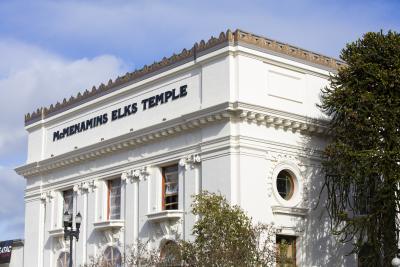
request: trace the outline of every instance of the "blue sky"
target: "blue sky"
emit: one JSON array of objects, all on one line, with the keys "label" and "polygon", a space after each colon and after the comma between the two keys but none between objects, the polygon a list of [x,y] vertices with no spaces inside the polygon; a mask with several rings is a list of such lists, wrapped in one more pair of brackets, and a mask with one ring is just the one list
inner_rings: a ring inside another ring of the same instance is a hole
[{"label": "blue sky", "polygon": [[41,106],[50,104],[121,74],[175,53],[192,46],[194,42],[218,35],[220,31],[238,28],[295,45],[330,56],[338,57],[345,44],[362,36],[366,32],[392,29],[400,33],[400,1],[313,1],[309,0],[249,1],[131,1],[119,0],[43,1],[1,0],[0,5],[0,180],[0,240],[23,238],[24,214],[23,190],[25,181],[13,172],[14,167],[25,163],[27,138],[23,126],[23,115]]}]

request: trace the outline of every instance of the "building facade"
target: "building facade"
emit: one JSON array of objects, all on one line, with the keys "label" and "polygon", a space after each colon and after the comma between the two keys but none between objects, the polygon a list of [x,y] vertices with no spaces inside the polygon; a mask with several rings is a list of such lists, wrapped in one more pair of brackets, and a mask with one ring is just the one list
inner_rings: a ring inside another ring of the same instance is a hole
[{"label": "building facade", "polygon": [[25,266],[65,266],[69,245],[63,238],[62,217],[64,212],[81,213],[83,218],[80,237],[73,251],[76,267],[88,261],[90,256],[102,256],[115,261],[137,240],[149,241],[148,246],[162,250],[163,246],[178,239],[192,239],[191,230],[197,218],[190,213],[191,196],[205,190],[222,193],[232,204],[240,205],[255,222],[273,223],[278,232],[276,239],[278,244],[283,240],[289,243],[291,266],[355,266],[354,258],[329,234],[329,222],[323,205],[317,205],[323,181],[321,170],[321,153],[326,141],[326,119],[317,106],[321,89],[328,85],[328,77],[344,64],[340,61],[243,31],[221,33],[219,37],[197,43],[190,49],[134,72],[130,73],[50,107],[41,108],[24,118],[28,134],[28,158],[26,164],[15,170],[27,180],[25,200]]},{"label": "building facade", "polygon": [[0,241],[0,267],[17,267],[24,266],[23,259],[24,261],[24,241],[20,239],[16,239],[14,240]]}]

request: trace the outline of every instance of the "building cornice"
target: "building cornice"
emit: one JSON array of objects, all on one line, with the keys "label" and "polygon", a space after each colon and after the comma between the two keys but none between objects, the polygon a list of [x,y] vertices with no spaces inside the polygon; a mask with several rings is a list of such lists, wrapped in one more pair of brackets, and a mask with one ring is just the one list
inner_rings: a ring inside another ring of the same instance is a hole
[{"label": "building cornice", "polygon": [[47,107],[40,107],[35,111],[25,115],[25,125],[27,126],[55,115],[77,106],[121,89],[128,85],[148,78],[170,69],[192,61],[196,61],[197,58],[227,46],[244,46],[253,49],[270,52],[275,55],[287,57],[291,59],[298,60],[305,64],[327,68],[334,71],[346,65],[345,63],[339,60],[271,39],[240,30],[232,31],[229,30],[225,32],[221,32],[218,38],[212,37],[206,42],[204,40],[194,44],[192,48],[188,49],[183,49],[179,54],[175,54],[168,58],[164,57],[161,61],[156,62],[148,66],[146,65],[141,69],[126,73],[123,77],[118,77],[114,80],[110,79],[106,85],[102,83],[99,87],[93,86],[91,90],[86,90],[82,93],[78,93],[76,96],[72,96],[68,99],[64,98],[62,102],[58,102]]},{"label": "building cornice", "polygon": [[184,116],[133,132],[129,133],[85,147],[80,148],[60,155],[56,155],[50,158],[35,162],[30,163],[15,169],[18,174],[27,178],[50,172],[58,169],[96,159],[110,154],[129,149],[149,143],[162,140],[171,136],[179,134],[217,122],[235,119],[240,122],[244,121],[278,129],[290,130],[294,133],[299,132],[302,134],[323,134],[327,131],[326,121],[312,119],[294,114],[261,107],[254,105],[238,102],[227,102],[225,103],[184,115]]},{"label": "building cornice", "polygon": [[[30,187],[25,190],[25,201],[28,202],[37,199],[41,199],[44,203],[51,202],[55,196],[54,191],[64,190],[66,188],[74,188],[76,193],[83,194],[95,191],[99,185],[99,181],[113,177],[119,177],[129,183],[146,179],[154,166],[158,166],[166,162],[174,162],[178,161],[184,163],[186,168],[193,169],[201,160],[201,162],[232,155],[243,155],[275,161],[281,159],[289,159],[294,161],[303,166],[320,166],[321,155],[321,151],[313,149],[305,149],[304,147],[285,144],[247,136],[242,136],[230,135],[214,139],[208,140],[197,143],[136,160],[126,160],[117,165],[107,166],[101,167],[93,170],[76,173],[71,176],[67,176],[63,179]],[[298,162],[301,157],[301,164]],[[134,173],[139,175],[135,177]]]}]

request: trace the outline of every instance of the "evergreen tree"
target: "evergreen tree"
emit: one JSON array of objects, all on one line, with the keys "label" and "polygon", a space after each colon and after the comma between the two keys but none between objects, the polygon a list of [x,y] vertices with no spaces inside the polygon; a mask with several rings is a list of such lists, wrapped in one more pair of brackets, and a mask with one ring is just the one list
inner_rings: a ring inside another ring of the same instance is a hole
[{"label": "evergreen tree", "polygon": [[331,118],[330,125],[329,143],[325,150],[325,159],[323,164],[325,173],[325,188],[328,196],[327,205],[333,232],[341,237],[341,241],[353,244],[353,253],[358,253],[362,266],[390,266],[390,262],[397,252],[397,243],[399,231],[400,187],[400,34],[390,31],[386,33],[367,33],[360,39],[347,45],[341,52],[341,58],[348,64],[331,77],[331,86],[323,89],[321,109]]}]

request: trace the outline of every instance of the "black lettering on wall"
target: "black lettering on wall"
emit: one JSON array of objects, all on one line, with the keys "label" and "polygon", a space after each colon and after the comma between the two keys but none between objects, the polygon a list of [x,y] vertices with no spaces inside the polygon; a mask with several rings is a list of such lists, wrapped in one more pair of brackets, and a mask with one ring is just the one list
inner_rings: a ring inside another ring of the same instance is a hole
[{"label": "black lettering on wall", "polygon": [[[108,113],[104,113],[104,114],[79,122],[64,128],[53,132],[53,142],[64,138],[96,127],[108,123]],[[175,88],[144,99],[141,101],[143,110],[149,109],[168,102],[169,100],[173,101],[186,96],[188,94],[187,89],[187,85],[183,85],[179,87],[179,91]],[[137,102],[130,104],[111,111],[111,121],[115,121],[115,120],[136,114],[138,110]]]}]

